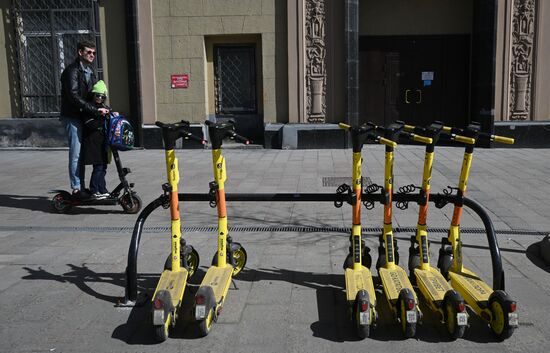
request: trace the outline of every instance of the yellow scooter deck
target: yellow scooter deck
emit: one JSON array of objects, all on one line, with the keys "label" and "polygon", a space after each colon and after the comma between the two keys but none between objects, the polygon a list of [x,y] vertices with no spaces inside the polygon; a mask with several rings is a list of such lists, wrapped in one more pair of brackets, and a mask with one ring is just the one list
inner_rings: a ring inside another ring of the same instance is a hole
[{"label": "yellow scooter deck", "polygon": [[231,265],[227,265],[224,267],[212,266],[208,269],[206,274],[200,286],[210,286],[213,290],[216,301],[218,303],[223,299],[228,291],[230,285],[233,268]]},{"label": "yellow scooter deck", "polygon": [[460,273],[449,272],[452,286],[462,295],[465,301],[473,307],[477,306],[481,308],[487,307],[488,301],[493,289],[476,275],[476,274],[466,269],[465,269]]},{"label": "yellow scooter deck", "polygon": [[[398,266],[394,266],[391,270],[383,267],[379,269],[378,273],[382,281],[383,286],[386,297],[391,304],[395,305],[400,293],[401,289],[405,288],[409,288],[413,293],[415,293],[412,285],[404,269]],[[416,294],[414,294],[415,298],[416,300]]]},{"label": "yellow scooter deck", "polygon": [[172,304],[174,307],[178,307],[182,300],[188,276],[188,271],[182,267],[179,271],[164,270],[162,273],[153,297],[154,298],[157,291],[161,290],[165,290],[169,291],[172,300]]},{"label": "yellow scooter deck", "polygon": [[355,300],[358,291],[362,289],[366,290],[369,296],[370,305],[375,306],[376,300],[376,296],[371,272],[367,267],[362,266],[360,270],[354,270],[348,267],[345,271],[346,293],[347,298],[348,302],[356,301]]},{"label": "yellow scooter deck", "polygon": [[417,281],[418,286],[421,291],[429,303],[435,303],[443,301],[445,295],[448,290],[452,289],[448,282],[439,271],[432,267],[428,268],[430,269],[424,270],[417,268],[414,270]]}]

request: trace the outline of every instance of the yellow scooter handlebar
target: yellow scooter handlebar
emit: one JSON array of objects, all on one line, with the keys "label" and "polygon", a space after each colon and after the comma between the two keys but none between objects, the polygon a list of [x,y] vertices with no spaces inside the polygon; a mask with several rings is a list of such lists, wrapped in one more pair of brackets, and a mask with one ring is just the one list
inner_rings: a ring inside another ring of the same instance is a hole
[{"label": "yellow scooter handlebar", "polygon": [[349,130],[351,127],[351,126],[344,123],[340,123],[338,124],[341,129]]},{"label": "yellow scooter handlebar", "polygon": [[383,137],[378,136],[377,139],[378,143],[383,144],[387,146],[395,148],[397,145],[397,143],[391,140],[387,139]]},{"label": "yellow scooter handlebar", "polygon": [[414,141],[422,143],[427,144],[427,145],[432,144],[433,140],[432,138],[427,137],[411,133],[410,136],[410,138]]},{"label": "yellow scooter handlebar", "polygon": [[514,138],[512,138],[501,136],[495,135],[491,135],[491,140],[495,142],[506,144],[514,144],[515,142]]}]

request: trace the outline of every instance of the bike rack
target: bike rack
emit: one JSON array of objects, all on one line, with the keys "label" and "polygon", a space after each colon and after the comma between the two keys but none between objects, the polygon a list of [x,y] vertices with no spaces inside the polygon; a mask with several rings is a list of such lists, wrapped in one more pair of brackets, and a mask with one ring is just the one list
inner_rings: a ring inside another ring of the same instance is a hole
[{"label": "bike rack", "polygon": [[[468,207],[480,217],[484,225],[489,246],[493,270],[493,289],[499,289],[504,290],[504,274],[500,252],[493,224],[487,213],[479,203],[466,197],[459,197],[455,194],[431,194],[428,201],[436,203],[436,207],[441,208],[450,203],[462,202],[464,206]],[[125,298],[118,305],[125,306],[133,306],[143,304],[138,302],[137,283],[137,257],[144,223],[149,215],[160,206],[167,207],[170,201],[170,194],[164,194],[147,205],[139,215],[136,221],[132,235],[128,256],[128,264],[125,272],[126,276]],[[325,193],[226,193],[226,201],[245,202],[334,202],[336,207],[340,207],[344,202],[352,204],[357,201],[352,193],[338,193],[331,194]],[[194,193],[178,193],[178,201],[194,202],[203,201],[211,202],[215,201],[212,194]],[[420,194],[398,193],[392,196],[392,201],[401,203],[416,202],[420,199]],[[382,193],[362,193],[361,202],[384,202],[386,196]]]}]

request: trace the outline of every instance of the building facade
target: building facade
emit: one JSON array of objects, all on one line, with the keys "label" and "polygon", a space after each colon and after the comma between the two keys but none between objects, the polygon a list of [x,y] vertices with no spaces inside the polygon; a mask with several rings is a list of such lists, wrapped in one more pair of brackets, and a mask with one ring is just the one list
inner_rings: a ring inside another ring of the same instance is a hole
[{"label": "building facade", "polygon": [[[0,56],[0,145],[5,146],[46,145],[64,144],[62,139],[43,137],[44,132],[58,129],[55,107],[58,91],[55,81],[69,55],[60,49],[71,35],[95,36],[101,53],[98,69],[109,84],[111,105],[128,115],[138,130],[141,146],[159,147],[159,138],[154,123],[187,120],[198,126],[205,120],[235,120],[238,132],[270,148],[332,148],[345,146],[344,134],[338,132],[337,123],[360,124],[369,120],[382,125],[401,119],[411,124],[424,125],[436,119],[460,128],[472,121],[479,121],[484,131],[515,136],[520,146],[548,146],[550,121],[550,67],[544,64],[550,60],[550,2],[542,0],[145,0],[94,1],[0,0],[3,24],[0,28],[0,40],[6,50]],[[28,57],[33,40],[51,51],[51,59],[36,56],[41,64],[37,66]],[[38,13],[53,19],[59,14],[59,26],[54,19],[49,28],[31,30]],[[71,9],[87,7],[91,17],[85,26],[85,12],[69,15]],[[53,74],[36,75],[49,66]]]}]

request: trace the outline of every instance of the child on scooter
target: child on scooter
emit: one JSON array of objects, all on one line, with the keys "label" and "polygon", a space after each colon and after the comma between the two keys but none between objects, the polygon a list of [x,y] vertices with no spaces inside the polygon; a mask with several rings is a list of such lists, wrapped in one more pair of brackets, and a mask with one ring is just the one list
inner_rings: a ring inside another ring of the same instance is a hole
[{"label": "child on scooter", "polygon": [[[85,165],[93,165],[93,170],[91,175],[89,187],[92,198],[98,200],[107,198],[110,194],[107,189],[105,179],[110,152],[105,140],[106,138],[105,121],[108,117],[101,115],[95,115],[85,119],[84,124],[83,142],[82,145],[83,161]],[[112,110],[106,105],[107,93],[107,88],[105,82],[100,79],[93,87],[91,91],[91,102],[99,108],[106,108]],[[113,112],[116,117],[119,113]]]}]

